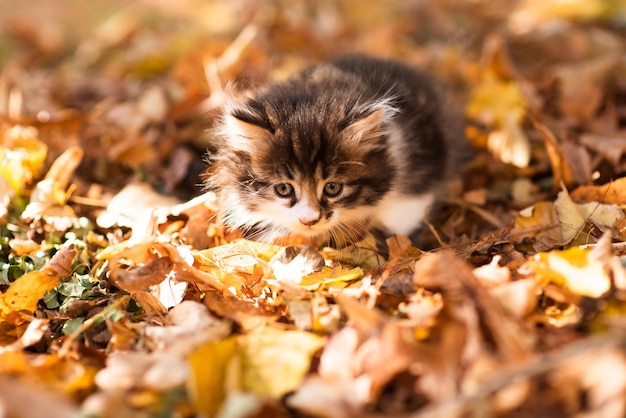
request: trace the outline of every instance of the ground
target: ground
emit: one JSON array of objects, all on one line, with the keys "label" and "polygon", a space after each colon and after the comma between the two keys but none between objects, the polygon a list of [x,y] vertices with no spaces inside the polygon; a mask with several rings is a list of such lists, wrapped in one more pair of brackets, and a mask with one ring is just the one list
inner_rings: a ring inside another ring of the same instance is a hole
[{"label": "ground", "polygon": [[[420,1],[324,0],[130,2],[95,0],[0,2],[0,409],[5,416],[192,417],[385,417],[622,417],[626,415],[625,294],[626,183],[623,153],[626,149],[626,4],[616,0],[424,0]],[[381,257],[367,240],[343,249],[256,243],[222,227],[217,218],[215,194],[202,188],[206,152],[216,146],[211,132],[231,81],[250,87],[281,79],[310,64],[342,52],[359,52],[401,60],[431,73],[443,87],[446,109],[458,116],[475,153],[446,188],[435,213],[413,244],[404,236],[388,240],[389,255]]]}]

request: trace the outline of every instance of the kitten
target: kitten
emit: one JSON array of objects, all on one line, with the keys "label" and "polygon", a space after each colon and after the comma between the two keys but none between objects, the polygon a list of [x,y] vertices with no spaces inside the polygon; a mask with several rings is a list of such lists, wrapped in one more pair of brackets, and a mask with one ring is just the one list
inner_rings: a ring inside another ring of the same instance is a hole
[{"label": "kitten", "polygon": [[439,189],[454,169],[451,147],[459,139],[450,134],[431,80],[421,73],[398,62],[362,56],[343,56],[311,68],[289,79],[258,90],[250,97],[227,103],[218,130],[221,141],[213,157],[208,182],[209,187],[219,189],[224,223],[228,226],[242,229],[252,238],[268,241],[287,235],[332,242],[356,241],[372,229],[387,235],[411,234],[419,228]]}]

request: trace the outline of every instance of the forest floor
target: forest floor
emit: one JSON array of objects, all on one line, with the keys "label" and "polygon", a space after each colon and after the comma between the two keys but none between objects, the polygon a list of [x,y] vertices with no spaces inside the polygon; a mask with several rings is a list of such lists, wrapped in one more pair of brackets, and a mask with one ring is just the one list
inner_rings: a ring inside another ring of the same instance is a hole
[{"label": "forest floor", "polygon": [[[413,1],[339,0],[208,1],[0,0],[0,417],[445,417],[625,417],[626,407],[626,167],[626,3],[598,0],[417,0]],[[206,150],[214,147],[211,132],[231,79],[259,86],[283,78],[308,65],[343,52],[358,52],[398,59],[432,73],[446,89],[446,106],[460,114],[476,155],[446,190],[437,213],[424,227],[418,250],[405,236],[389,239],[389,257],[378,256],[367,240],[343,249],[318,248],[327,266],[310,274],[305,268],[311,256],[288,257],[284,246],[245,241],[237,231],[226,231],[217,223],[215,194],[202,189]]]}]

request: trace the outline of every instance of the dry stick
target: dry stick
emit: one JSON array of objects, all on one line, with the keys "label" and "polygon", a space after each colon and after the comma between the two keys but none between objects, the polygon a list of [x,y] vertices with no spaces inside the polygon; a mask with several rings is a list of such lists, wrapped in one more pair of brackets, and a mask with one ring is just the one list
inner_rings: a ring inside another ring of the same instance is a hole
[{"label": "dry stick", "polygon": [[[618,253],[625,252],[626,250],[626,242],[619,242],[617,243],[612,243],[610,244],[611,248],[614,253]],[[593,243],[589,244],[579,245],[578,248],[583,249],[587,249],[594,248],[599,244],[595,243]]]},{"label": "dry stick", "polygon": [[504,226],[501,220],[494,215],[487,211],[475,205],[457,198],[447,200],[451,203],[471,211],[475,213],[492,225],[498,228],[503,228]]},{"label": "dry stick", "polygon": [[70,196],[68,200],[70,202],[86,206],[96,207],[101,208],[105,208],[109,205],[103,200],[98,198],[94,198],[81,196]]},{"label": "dry stick", "polygon": [[466,410],[473,405],[484,401],[485,398],[513,382],[533,377],[552,370],[590,351],[626,344],[626,330],[620,329],[605,334],[595,336],[568,345],[563,348],[545,354],[532,357],[527,361],[510,368],[487,380],[471,394],[463,394],[451,400],[428,406],[416,413],[408,416],[407,418],[426,418],[446,416],[447,412]]},{"label": "dry stick", "polygon": [[252,24],[248,24],[239,34],[235,39],[217,59],[216,62],[218,70],[222,71],[230,67],[236,63],[244,50],[252,41],[256,36],[258,32],[256,25]]},{"label": "dry stick", "polygon": [[425,216],[423,220],[424,223],[428,228],[438,242],[441,247],[447,247],[447,245],[442,239],[438,232],[436,230],[434,226],[429,221]]},{"label": "dry stick", "polygon": [[226,70],[236,63],[240,57],[243,51],[252,41],[257,34],[258,30],[255,25],[249,24],[244,28],[234,40],[218,58],[207,58],[204,62],[204,70],[205,78],[210,89],[211,93],[210,97],[206,99],[203,108],[206,110],[214,109],[222,104],[224,94],[220,77],[220,73]]},{"label": "dry stick", "polygon": [[59,357],[64,357],[68,355],[70,349],[72,344],[80,335],[93,326],[96,325],[97,321],[106,319],[109,314],[115,309],[128,303],[130,299],[130,295],[125,295],[113,303],[107,306],[101,311],[92,317],[82,323],[80,327],[70,334],[63,343],[58,353]]}]

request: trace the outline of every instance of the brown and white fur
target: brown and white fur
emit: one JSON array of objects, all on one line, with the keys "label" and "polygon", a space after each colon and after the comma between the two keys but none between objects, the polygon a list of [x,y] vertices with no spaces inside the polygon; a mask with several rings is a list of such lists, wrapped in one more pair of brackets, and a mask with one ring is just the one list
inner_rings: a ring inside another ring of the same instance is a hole
[{"label": "brown and white fur", "polygon": [[325,240],[329,242],[358,240],[365,231],[375,230],[386,235],[413,233],[419,228],[443,183],[454,169],[451,148],[458,138],[452,138],[430,77],[398,62],[354,55],[341,57],[313,67],[285,81],[273,84],[254,92],[251,97],[230,101],[226,106],[218,130],[220,140],[211,159],[208,182],[209,187],[219,189],[221,210],[226,225],[244,230],[250,237],[270,241],[285,234]]}]

